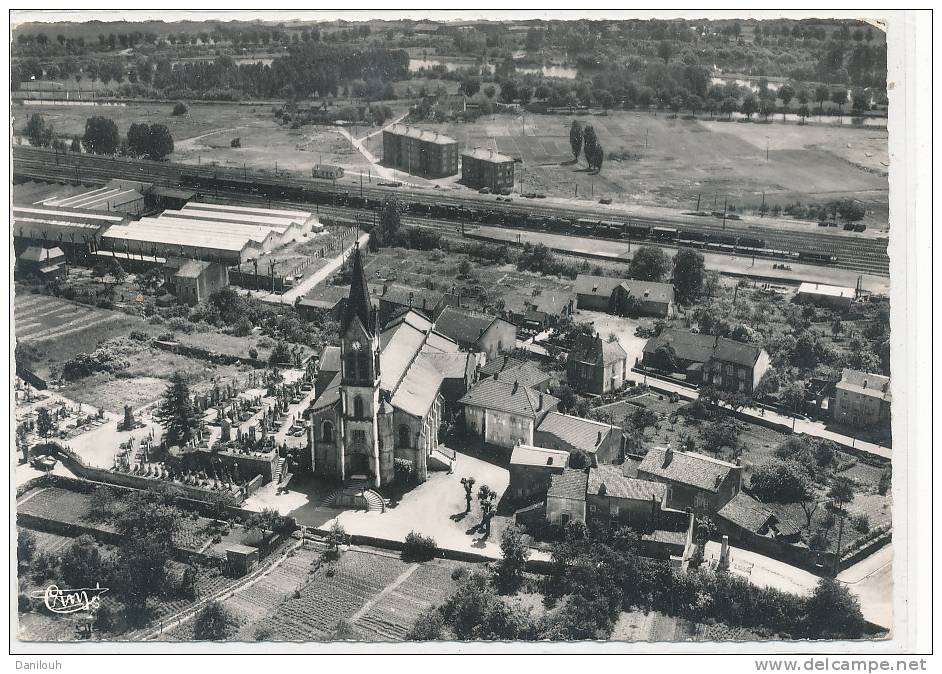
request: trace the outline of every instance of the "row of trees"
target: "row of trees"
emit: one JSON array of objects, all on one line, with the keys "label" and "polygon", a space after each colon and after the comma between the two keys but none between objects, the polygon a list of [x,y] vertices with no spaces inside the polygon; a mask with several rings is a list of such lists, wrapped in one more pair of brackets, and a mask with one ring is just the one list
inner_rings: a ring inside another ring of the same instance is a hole
[{"label": "row of trees", "polygon": [[671,260],[659,246],[640,246],[630,261],[628,273],[631,278],[642,281],[663,282],[669,275],[678,299],[683,302],[688,302],[700,295],[707,280],[707,274],[703,255],[699,251],[689,248],[680,248]]},{"label": "row of trees", "polygon": [[[101,116],[87,118],[83,137],[73,137],[69,147],[72,152],[80,152],[83,146],[86,151],[96,154],[110,155],[119,152],[156,160],[166,159],[174,150],[173,139],[166,125],[158,123],[152,125],[132,123],[126,136],[126,145],[122,144],[122,140],[117,126],[114,120]],[[57,137],[53,126],[42,114],[36,113],[30,116],[25,129],[25,133],[31,144],[37,147],[55,147],[63,151],[66,149],[65,142]]]},{"label": "row of trees", "polygon": [[570,128],[570,143],[574,158],[574,161],[578,161],[580,152],[584,154],[588,168],[600,173],[604,155],[604,150],[592,125],[583,123],[574,119]]}]

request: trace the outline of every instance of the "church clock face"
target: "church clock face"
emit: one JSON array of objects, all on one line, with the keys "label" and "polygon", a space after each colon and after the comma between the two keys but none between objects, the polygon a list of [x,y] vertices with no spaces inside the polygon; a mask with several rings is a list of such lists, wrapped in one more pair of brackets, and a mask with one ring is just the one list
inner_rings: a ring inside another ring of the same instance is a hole
[{"label": "church clock face", "polygon": [[352,342],[351,346],[354,351],[358,351],[361,349],[361,345],[359,341],[357,340],[356,340]]}]

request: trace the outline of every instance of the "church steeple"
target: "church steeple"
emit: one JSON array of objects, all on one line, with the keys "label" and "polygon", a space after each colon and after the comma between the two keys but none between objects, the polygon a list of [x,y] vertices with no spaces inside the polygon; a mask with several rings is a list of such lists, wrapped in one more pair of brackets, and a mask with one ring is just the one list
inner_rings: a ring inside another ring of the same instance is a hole
[{"label": "church steeple", "polygon": [[358,316],[363,327],[371,337],[373,333],[372,317],[372,306],[370,300],[369,292],[363,268],[358,242],[354,244],[352,277],[350,293],[345,306],[341,326],[342,333],[346,333],[353,318]]}]

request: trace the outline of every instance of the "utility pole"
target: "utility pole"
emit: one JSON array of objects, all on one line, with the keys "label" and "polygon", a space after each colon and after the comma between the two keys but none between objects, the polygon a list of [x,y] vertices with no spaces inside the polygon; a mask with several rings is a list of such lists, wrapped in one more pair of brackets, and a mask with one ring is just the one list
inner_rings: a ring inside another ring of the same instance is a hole
[{"label": "utility pole", "polygon": [[767,140],[766,147],[766,160],[768,163],[769,159],[769,136],[766,136],[766,142]]},{"label": "utility pole", "polygon": [[699,192],[698,194],[696,211],[699,213],[700,209],[701,194]]},{"label": "utility pole", "polygon": [[723,214],[722,229],[725,230],[726,219],[727,211],[727,199],[728,198],[724,197],[724,209]]}]

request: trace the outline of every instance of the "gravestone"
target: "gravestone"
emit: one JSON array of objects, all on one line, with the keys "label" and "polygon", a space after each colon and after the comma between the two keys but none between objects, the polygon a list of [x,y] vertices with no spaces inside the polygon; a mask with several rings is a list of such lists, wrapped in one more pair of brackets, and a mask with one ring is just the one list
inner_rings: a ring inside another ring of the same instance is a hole
[{"label": "gravestone", "polygon": [[123,424],[125,429],[129,429],[133,428],[134,420],[131,406],[125,403],[124,408],[124,420]]},{"label": "gravestone", "polygon": [[229,442],[231,439],[231,425],[228,419],[223,418],[221,424],[221,440],[224,442]]}]

